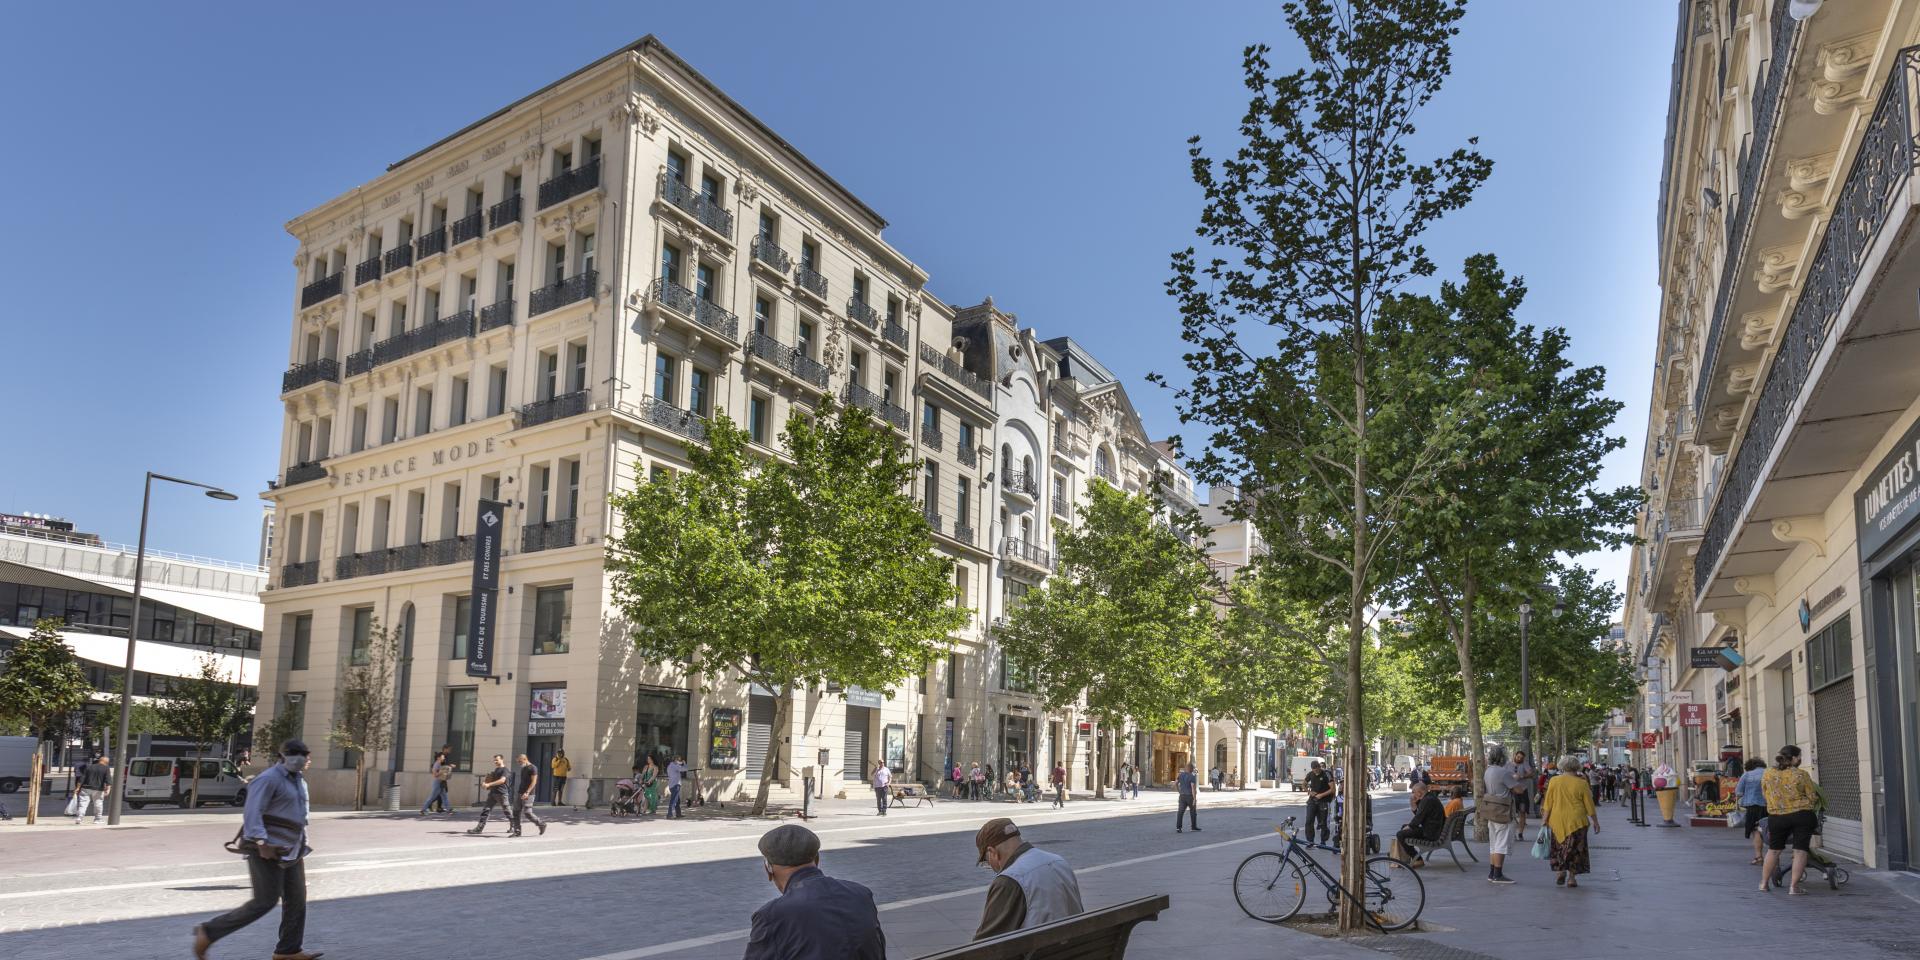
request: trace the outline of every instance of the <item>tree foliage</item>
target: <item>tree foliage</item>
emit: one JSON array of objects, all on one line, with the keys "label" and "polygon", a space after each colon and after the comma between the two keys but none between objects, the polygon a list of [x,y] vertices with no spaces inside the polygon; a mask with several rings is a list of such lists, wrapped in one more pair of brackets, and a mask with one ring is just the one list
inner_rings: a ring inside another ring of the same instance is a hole
[{"label": "tree foliage", "polygon": [[1310,714],[1323,709],[1340,642],[1336,624],[1319,611],[1288,595],[1279,576],[1257,561],[1225,586],[1224,609],[1216,638],[1205,654],[1207,681],[1200,703],[1203,713],[1234,720],[1246,728],[1286,729],[1302,725]]},{"label": "tree foliage", "polygon": [[328,737],[333,746],[354,753],[355,781],[354,808],[358,810],[364,807],[368,766],[375,753],[391,748],[396,706],[395,687],[399,656],[398,637],[376,619],[371,621],[365,648],[353,650],[339,687],[339,703]]},{"label": "tree foliage", "polygon": [[[155,711],[169,731],[195,743],[195,757],[203,757],[211,747],[247,729],[252,705],[244,687],[223,669],[220,659],[215,653],[205,652],[198,658],[196,675],[174,679],[167,696],[156,702]],[[189,808],[198,807],[201,764],[194,763],[189,798]]]},{"label": "tree foliage", "polygon": [[[64,621],[56,618],[37,619],[31,634],[13,645],[0,668],[0,719],[23,726],[30,734],[44,738],[56,735],[64,738],[71,715],[88,701],[92,689],[76,655],[58,633]],[[28,824],[36,822],[44,765],[37,750],[30,774]]]},{"label": "tree foliage", "polygon": [[[795,414],[779,440],[789,456],[764,460],[747,449],[748,436],[722,415],[708,425],[706,443],[688,448],[693,470],[660,477],[609,499],[620,518],[619,533],[608,543],[613,602],[630,627],[639,654],[719,678],[761,685],[776,692],[775,730],[784,728],[794,690],[836,684],[880,690],[922,670],[946,648],[948,634],[966,623],[966,613],[956,607],[952,560],[936,553],[922,509],[906,492],[918,469],[890,428],[861,411],[822,397],[814,418]],[[764,813],[772,776],[762,777],[753,812]],[[777,770],[779,735],[769,743],[766,770]]]}]

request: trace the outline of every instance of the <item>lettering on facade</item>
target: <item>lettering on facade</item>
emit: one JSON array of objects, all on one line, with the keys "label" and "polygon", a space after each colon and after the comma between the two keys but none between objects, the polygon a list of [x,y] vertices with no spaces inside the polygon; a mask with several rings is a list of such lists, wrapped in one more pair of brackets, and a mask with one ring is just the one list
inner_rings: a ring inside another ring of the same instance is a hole
[{"label": "lettering on facade", "polygon": [[[344,487],[384,481],[416,472],[422,466],[422,456],[410,455],[334,474],[340,485]],[[497,437],[487,438],[435,449],[424,457],[429,468],[456,464],[495,454]]]},{"label": "lettering on facade", "polygon": [[416,182],[413,186],[415,193],[423,193],[434,185],[436,178],[430,175]]},{"label": "lettering on facade", "polygon": [[1920,515],[1920,423],[1915,423],[1869,476],[1867,482],[1856,492],[1856,515],[1859,528],[1859,555],[1863,561],[1871,558]]}]

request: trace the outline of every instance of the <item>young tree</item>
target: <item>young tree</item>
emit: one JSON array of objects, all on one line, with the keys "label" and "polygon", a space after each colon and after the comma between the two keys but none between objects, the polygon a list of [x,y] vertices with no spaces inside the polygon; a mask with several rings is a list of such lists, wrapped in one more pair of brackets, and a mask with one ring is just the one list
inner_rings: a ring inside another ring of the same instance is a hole
[{"label": "young tree", "polygon": [[[92,691],[77,657],[59,636],[60,619],[44,618],[37,620],[31,634],[8,650],[0,670],[0,720],[24,726],[28,733],[45,739],[57,733],[63,737],[71,714],[85,704]],[[35,751],[30,772],[27,823],[36,823],[45,765],[44,747]]]},{"label": "young tree", "polygon": [[[1369,617],[1385,571],[1397,567],[1397,530],[1453,455],[1456,437],[1477,415],[1455,397],[1419,380],[1394,382],[1392,331],[1381,329],[1382,307],[1409,281],[1434,271],[1419,238],[1438,216],[1463,206],[1491,169],[1487,160],[1466,147],[1424,164],[1407,158],[1416,115],[1450,71],[1450,47],[1465,0],[1289,0],[1282,9],[1307,58],[1307,66],[1284,74],[1272,70],[1265,45],[1247,48],[1243,69],[1251,97],[1233,157],[1215,162],[1192,140],[1192,172],[1205,197],[1198,233],[1210,252],[1177,252],[1168,289],[1178,301],[1192,382],[1179,393],[1182,420],[1208,428],[1208,452],[1193,462],[1200,478],[1250,491],[1246,508],[1294,574],[1299,597],[1341,611],[1347,627],[1344,738],[1348,769],[1362,769],[1367,738],[1361,677]],[[1365,804],[1347,805],[1347,835],[1365,835]],[[1341,902],[1340,928],[1356,931],[1365,921],[1355,903]],[[1343,866],[1346,884],[1359,890],[1365,873],[1357,856]],[[1395,437],[1422,437],[1412,451]]]},{"label": "young tree", "polygon": [[391,747],[395,712],[395,683],[399,656],[398,637],[375,618],[371,623],[366,644],[350,650],[349,663],[339,686],[340,702],[328,737],[330,744],[355,754],[355,777],[354,810],[363,809],[368,766],[373,754]]},{"label": "young tree", "polygon": [[[706,443],[688,448],[693,470],[656,479],[609,498],[620,519],[619,533],[608,542],[614,605],[631,626],[633,643],[641,656],[677,663],[690,673],[761,685],[776,694],[775,731],[786,729],[793,690],[832,684],[882,689],[913,674],[945,650],[949,633],[965,624],[966,614],[956,606],[952,561],[936,553],[920,506],[906,492],[918,469],[890,428],[861,411],[823,397],[812,418],[796,414],[779,440],[789,457],[763,460],[748,451],[747,436],[723,415],[708,423]],[[782,736],[771,738],[752,814],[764,813]]]},{"label": "young tree", "polygon": [[[109,679],[109,688],[94,721],[97,726],[94,731],[109,756],[120,757],[123,753],[117,742],[117,722],[125,679],[117,673]],[[129,707],[128,742],[137,742],[139,735],[167,733],[166,723],[152,702],[136,700]]]},{"label": "young tree", "polygon": [[1259,562],[1242,572],[1223,591],[1224,610],[1216,637],[1204,655],[1208,683],[1200,706],[1206,714],[1234,720],[1247,730],[1258,726],[1278,731],[1302,724],[1320,703],[1338,656],[1337,646],[1344,646],[1335,623],[1289,595],[1276,574]]},{"label": "young tree", "polygon": [[[1197,522],[1191,515],[1159,520],[1160,502],[1149,494],[1130,495],[1095,478],[1073,526],[1055,524],[1056,570],[1046,583],[1010,609],[999,639],[1002,650],[1031,674],[1038,692],[1051,710],[1084,701],[1088,713],[1102,728],[1115,729],[1130,716],[1144,727],[1171,727],[1181,708],[1193,708],[1204,697],[1204,656],[1218,626],[1213,608],[1216,585],[1199,549],[1191,545]],[[1104,796],[1104,781],[1096,749],[1093,773],[1097,797]]]},{"label": "young tree", "polygon": [[272,763],[270,758],[276,755],[285,741],[301,737],[302,714],[297,710],[287,710],[283,709],[268,722],[256,728],[254,735],[254,746],[259,755],[255,761],[264,765]]},{"label": "young tree", "polygon": [[169,730],[195,743],[195,759],[189,799],[189,809],[198,807],[201,765],[197,760],[205,756],[211,747],[246,729],[251,707],[237,678],[225,672],[217,655],[208,651],[199,658],[196,676],[175,679],[168,695],[157,702],[154,709]]}]

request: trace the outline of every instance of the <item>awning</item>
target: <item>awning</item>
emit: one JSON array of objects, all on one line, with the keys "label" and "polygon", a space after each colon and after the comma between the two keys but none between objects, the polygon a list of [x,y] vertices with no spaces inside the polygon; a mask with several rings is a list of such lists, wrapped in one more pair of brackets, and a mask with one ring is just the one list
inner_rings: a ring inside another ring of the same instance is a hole
[{"label": "awning", "polygon": [[[198,677],[201,659],[208,651],[205,647],[184,646],[137,640],[135,669],[141,672],[181,678]],[[61,637],[79,658],[94,664],[124,669],[127,651],[125,638],[75,631],[60,631]],[[223,672],[230,677],[238,673],[244,686],[257,686],[260,662],[259,657],[241,657],[217,649],[213,654],[220,659]],[[30,628],[0,626],[0,633],[14,639],[24,639],[32,633]]]}]

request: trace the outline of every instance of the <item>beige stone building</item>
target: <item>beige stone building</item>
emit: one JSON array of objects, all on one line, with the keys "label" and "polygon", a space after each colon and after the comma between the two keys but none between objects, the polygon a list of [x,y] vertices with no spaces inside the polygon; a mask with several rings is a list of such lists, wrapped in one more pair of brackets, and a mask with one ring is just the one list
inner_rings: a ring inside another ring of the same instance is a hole
[{"label": "beige stone building", "polygon": [[1642,671],[1641,696],[1630,712],[1634,732],[1655,746],[1637,753],[1644,764],[1713,765],[1732,753],[1770,759],[1783,744],[1798,744],[1831,801],[1823,844],[1832,852],[1882,867],[1912,869],[1920,852],[1920,754],[1916,754],[1916,463],[1920,426],[1920,317],[1915,310],[1920,254],[1913,233],[1920,193],[1914,174],[1920,118],[1920,3],[1898,0],[1816,4],[1771,0],[1682,2],[1658,223],[1662,298],[1642,480],[1649,496],[1630,575],[1626,627]]}]

